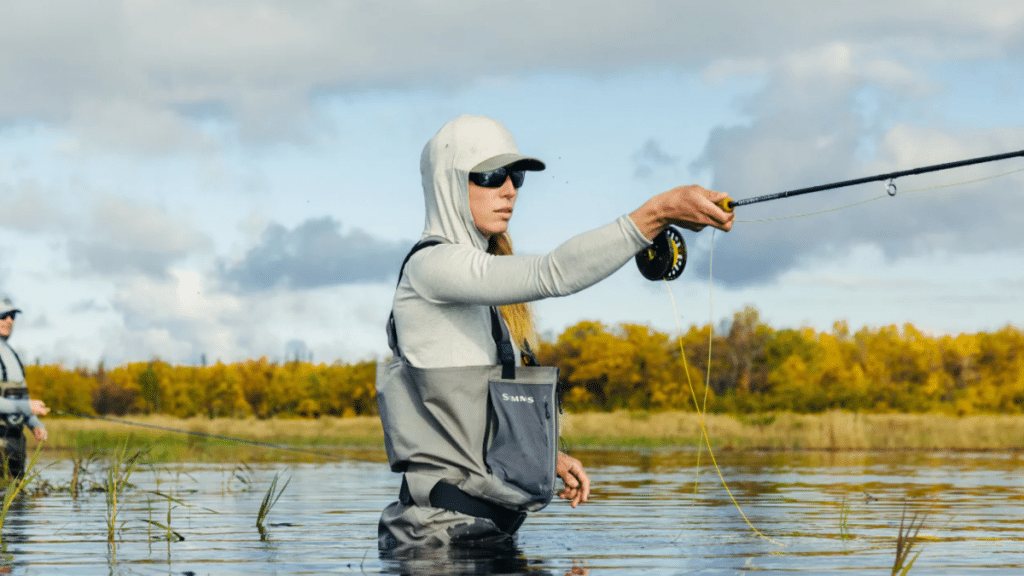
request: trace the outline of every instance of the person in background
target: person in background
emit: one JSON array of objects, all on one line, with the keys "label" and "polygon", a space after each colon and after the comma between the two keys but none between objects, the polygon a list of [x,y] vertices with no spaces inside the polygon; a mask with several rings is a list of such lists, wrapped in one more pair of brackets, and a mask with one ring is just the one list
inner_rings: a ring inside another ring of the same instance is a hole
[{"label": "person in background", "polygon": [[22,311],[15,307],[10,299],[6,297],[0,300],[0,455],[6,475],[17,478],[23,476],[26,459],[26,441],[21,427],[28,426],[38,442],[47,440],[47,430],[38,417],[45,415],[50,411],[42,401],[30,399],[24,372],[24,367],[18,355],[10,346],[8,341],[12,333],[16,315]]}]

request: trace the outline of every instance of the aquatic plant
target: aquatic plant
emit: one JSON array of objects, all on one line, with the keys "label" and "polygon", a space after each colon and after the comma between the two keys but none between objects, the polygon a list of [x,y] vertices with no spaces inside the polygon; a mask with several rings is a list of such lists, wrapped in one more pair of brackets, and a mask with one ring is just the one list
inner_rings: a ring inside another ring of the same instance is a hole
[{"label": "aquatic plant", "polygon": [[69,492],[73,499],[77,499],[79,494],[85,483],[85,476],[89,474],[91,467],[98,462],[99,458],[94,447],[84,453],[79,449],[71,456],[72,470],[72,475],[69,487]]},{"label": "aquatic plant", "polygon": [[[149,518],[143,521],[150,525],[150,527],[154,526],[164,531],[163,539],[169,542],[176,541],[184,541],[185,537],[171,527],[173,504],[186,505],[182,501],[172,496],[174,490],[169,490],[167,495],[158,491],[149,491],[149,493],[165,499],[167,503],[166,521],[163,524],[152,519],[152,507],[149,505]],[[147,532],[148,539],[153,540],[152,532]]]},{"label": "aquatic plant", "polygon": [[234,491],[233,484],[236,483],[242,486],[236,490],[247,492],[252,489],[254,474],[253,470],[246,462],[241,462],[232,470],[231,477],[227,480],[226,489],[229,492]]},{"label": "aquatic plant", "polygon": [[849,504],[844,496],[840,506],[840,538],[844,540],[850,539],[854,537],[849,532],[848,521],[850,509],[850,505]]},{"label": "aquatic plant", "polygon": [[110,458],[105,485],[103,487],[106,493],[107,511],[106,509],[107,540],[111,547],[115,545],[115,534],[118,528],[117,521],[119,510],[119,496],[129,484],[129,479],[145,452],[144,450],[137,450],[132,454],[128,455],[128,439],[126,439],[119,450],[115,451]]},{"label": "aquatic plant", "polygon": [[907,507],[904,503],[900,526],[896,541],[896,555],[891,574],[895,576],[905,576],[910,570],[921,552],[920,548],[907,564],[907,559],[913,547],[918,541],[917,536],[928,514],[921,515],[916,511],[910,519],[910,523],[906,524]]},{"label": "aquatic plant", "polygon": [[[8,478],[8,483],[4,491],[2,506],[0,509],[0,530],[2,530],[7,515],[15,499],[23,490],[38,474],[38,470],[34,469],[40,455],[41,443],[37,443],[36,449],[32,457],[28,462],[21,477],[13,478]],[[2,541],[2,533],[0,533],[0,541]]]},{"label": "aquatic plant", "polygon": [[290,477],[278,491],[277,486],[281,474],[277,472],[271,482],[267,492],[264,497],[257,515],[256,526],[261,537],[261,540],[265,541],[269,538],[264,525],[266,518],[270,511],[279,499],[290,482]]}]

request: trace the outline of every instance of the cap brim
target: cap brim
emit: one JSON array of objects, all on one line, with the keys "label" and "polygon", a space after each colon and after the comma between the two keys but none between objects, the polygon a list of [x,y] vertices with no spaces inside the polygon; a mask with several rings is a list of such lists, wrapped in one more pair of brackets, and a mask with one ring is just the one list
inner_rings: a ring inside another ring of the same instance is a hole
[{"label": "cap brim", "polygon": [[480,163],[473,168],[470,172],[488,172],[502,167],[514,165],[515,169],[534,171],[543,171],[546,167],[544,163],[538,159],[513,153],[508,153],[492,157]]}]

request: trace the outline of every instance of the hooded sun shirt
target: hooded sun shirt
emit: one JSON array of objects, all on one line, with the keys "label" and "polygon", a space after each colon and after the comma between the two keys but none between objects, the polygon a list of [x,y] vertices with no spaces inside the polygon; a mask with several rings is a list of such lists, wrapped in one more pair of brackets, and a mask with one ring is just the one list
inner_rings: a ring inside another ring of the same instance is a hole
[{"label": "hooded sun shirt", "polygon": [[491,333],[489,307],[573,294],[611,275],[650,243],[626,214],[606,226],[578,235],[546,255],[488,255],[488,240],[476,227],[469,207],[468,174],[483,162],[500,156],[521,157],[515,141],[501,122],[482,116],[461,116],[447,123],[425,146],[420,160],[426,211],[424,237],[441,237],[447,242],[420,250],[409,259],[395,294],[393,309],[401,353],[410,365],[422,368],[493,365],[498,361]]}]

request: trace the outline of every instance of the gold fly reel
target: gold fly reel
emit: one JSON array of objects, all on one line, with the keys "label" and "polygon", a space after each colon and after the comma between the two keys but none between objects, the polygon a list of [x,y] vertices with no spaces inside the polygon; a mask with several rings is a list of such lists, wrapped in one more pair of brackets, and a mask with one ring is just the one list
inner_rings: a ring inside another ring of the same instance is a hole
[{"label": "gold fly reel", "polygon": [[685,268],[687,257],[686,247],[682,236],[678,230],[670,226],[665,229],[654,238],[652,245],[636,254],[635,259],[637,266],[644,277],[652,281],[661,280],[673,280],[679,277]]}]

